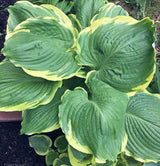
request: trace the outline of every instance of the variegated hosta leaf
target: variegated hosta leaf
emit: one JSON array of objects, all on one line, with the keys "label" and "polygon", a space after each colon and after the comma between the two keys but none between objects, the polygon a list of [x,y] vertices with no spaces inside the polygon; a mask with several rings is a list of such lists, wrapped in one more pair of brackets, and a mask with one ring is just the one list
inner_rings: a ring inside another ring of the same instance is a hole
[{"label": "variegated hosta leaf", "polygon": [[54,146],[56,147],[58,152],[61,153],[63,153],[67,151],[68,147],[68,143],[64,135],[60,135],[62,136],[57,137],[54,142]]},{"label": "variegated hosta leaf", "polygon": [[87,79],[87,83],[90,89],[91,94],[87,94],[87,93],[84,89],[79,87],[71,91],[67,91],[62,98],[62,103],[60,106],[60,114],[59,112],[61,128],[65,134],[68,141],[71,146],[80,151],[86,153],[93,153],[96,158],[96,161],[100,161],[105,162],[105,160],[116,160],[117,155],[121,150],[122,143],[125,138],[125,113],[128,101],[127,95],[121,92],[116,90],[105,83],[95,78],[94,74],[96,73],[92,72]]},{"label": "variegated hosta leaf", "polygon": [[98,13],[99,9],[105,4],[104,1],[105,0],[77,0],[75,1],[76,11],[76,17],[79,21],[82,27],[82,29],[89,26],[90,24],[90,22],[93,16]]},{"label": "variegated hosta leaf", "polygon": [[59,158],[54,160],[53,165],[54,166],[71,166],[68,156],[68,154],[66,153],[62,153],[59,157]]},{"label": "variegated hosta leaf", "polygon": [[91,164],[89,163],[93,163],[92,162],[93,155],[84,153],[81,152],[72,147],[73,146],[68,145],[68,153],[70,161],[70,163],[74,166],[85,166]]},{"label": "variegated hosta leaf", "polygon": [[20,68],[15,67],[13,64],[8,61],[4,61],[4,62],[0,64],[0,111],[20,111],[37,107],[37,106],[46,104],[50,102],[54,96],[56,91],[57,91],[58,87],[61,87],[61,82],[53,82],[49,81],[39,78],[32,77],[28,75]]},{"label": "variegated hosta leaf", "polygon": [[152,26],[152,21],[148,18],[143,19],[142,21],[138,21],[128,16],[118,16],[113,18],[102,18],[93,22],[91,26],[85,29],[80,33],[78,41],[77,50],[78,55],[77,58],[78,63],[83,66],[90,67],[90,70],[96,70],[96,77],[112,86],[113,87],[121,91],[128,92],[132,91],[139,90],[146,88],[151,80],[155,71],[155,51],[151,44],[155,41],[153,35],[155,30]]},{"label": "variegated hosta leaf", "polygon": [[108,3],[100,9],[98,14],[97,14],[93,17],[92,22],[96,20],[104,17],[108,17],[112,18],[120,15],[123,16],[127,16],[129,15],[127,11],[122,8],[121,6],[117,5],[116,5],[113,3]]},{"label": "variegated hosta leaf", "polygon": [[10,6],[8,7],[9,15],[7,27],[7,31],[8,33],[14,30],[14,29],[17,25],[23,21],[24,21],[29,18],[42,17],[48,16],[49,17],[54,17],[59,21],[66,24],[66,25],[71,27],[72,25],[71,21],[69,19],[61,10],[54,6],[50,5],[43,5],[39,6],[37,5],[33,5],[32,3],[25,1],[19,1],[15,3],[14,6]]},{"label": "variegated hosta leaf", "polygon": [[65,90],[65,88],[62,88],[58,89],[53,99],[50,103],[46,105],[42,105],[34,109],[30,110],[24,110],[22,115],[23,119],[21,125],[22,126],[21,130],[21,134],[25,134],[29,135],[37,133],[48,132],[55,130],[59,128],[59,119],[58,115],[59,109],[59,105],[61,102],[61,97],[63,94]]},{"label": "variegated hosta leaf", "polygon": [[75,27],[78,31],[79,33],[82,29],[81,25],[79,21],[76,17],[77,16],[73,14],[69,14],[68,16],[72,23],[73,27]]},{"label": "variegated hosta leaf", "polygon": [[29,143],[30,147],[34,148],[35,152],[39,155],[47,155],[51,146],[52,146],[52,141],[48,136],[44,135],[35,135],[30,137],[29,138]]},{"label": "variegated hosta leaf", "polygon": [[50,149],[46,156],[45,157],[45,161],[47,166],[52,166],[55,159],[58,159],[59,156],[58,151],[57,153],[54,149]]},{"label": "variegated hosta leaf", "polygon": [[126,131],[128,136],[128,141],[127,145],[126,150],[127,155],[132,156],[136,159],[143,162],[156,161],[160,160],[160,96],[159,94],[155,94],[155,95],[140,91],[130,98],[127,111],[126,127]]},{"label": "variegated hosta leaf", "polygon": [[40,18],[28,19],[27,21],[23,22],[17,26],[16,30],[8,35],[6,40],[5,45],[2,51],[6,57],[7,57],[17,66],[22,67],[25,72],[33,76],[45,78],[45,79],[55,81],[69,78],[73,76],[79,69],[79,67],[75,61],[74,57],[76,53],[72,49],[74,42],[74,33],[73,29],[64,24],[57,21],[57,19],[50,17],[43,17],[45,18]]}]

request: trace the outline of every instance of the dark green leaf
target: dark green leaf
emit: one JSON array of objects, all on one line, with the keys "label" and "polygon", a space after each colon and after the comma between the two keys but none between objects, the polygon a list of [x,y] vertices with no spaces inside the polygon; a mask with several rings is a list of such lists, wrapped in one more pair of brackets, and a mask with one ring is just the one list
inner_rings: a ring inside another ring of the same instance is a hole
[{"label": "dark green leaf", "polygon": [[34,148],[35,152],[39,155],[47,155],[48,151],[49,153],[49,149],[52,145],[52,142],[50,138],[48,136],[44,135],[36,135],[29,137],[29,141],[30,147]]}]

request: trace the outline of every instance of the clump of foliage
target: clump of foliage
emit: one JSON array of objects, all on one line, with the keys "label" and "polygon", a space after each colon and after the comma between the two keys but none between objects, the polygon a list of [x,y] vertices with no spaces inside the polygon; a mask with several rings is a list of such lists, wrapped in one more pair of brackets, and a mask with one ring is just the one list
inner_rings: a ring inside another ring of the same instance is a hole
[{"label": "clump of foliage", "polygon": [[152,162],[147,163],[143,163],[139,161],[137,161],[132,158],[127,156],[123,153],[122,153],[117,156],[117,160],[116,162],[110,161],[106,161],[106,163],[95,163],[94,160],[94,156],[91,154],[89,154],[83,153],[77,150],[68,144],[67,140],[66,140],[64,135],[62,135],[56,138],[53,144],[52,141],[48,136],[44,135],[35,135],[30,137],[29,138],[29,143],[32,148],[34,148],[35,151],[38,155],[45,156],[46,165],[49,166],[53,165],[56,166],[64,165],[67,166],[92,166],[90,165],[97,166],[160,166],[160,162],[156,163]]},{"label": "clump of foliage", "polygon": [[[2,51],[6,58],[0,65],[0,111],[22,111],[23,120],[22,123],[21,133],[29,135],[49,132],[61,128],[70,147],[75,149],[74,153],[83,154],[92,158],[89,161],[89,165],[107,165],[109,164],[120,165],[119,155],[124,154],[132,157],[141,162],[158,162],[160,158],[160,95],[150,93],[146,90],[152,79],[156,69],[155,60],[155,50],[152,44],[155,42],[153,21],[148,18],[145,18],[139,21],[129,16],[127,12],[119,6],[112,3],[106,3],[102,0],[76,0],[74,3],[74,12],[65,13],[54,5],[44,4],[40,5],[36,5],[26,1],[21,1],[8,8],[9,13],[6,40]],[[37,138],[45,141],[44,146],[33,138],[30,141],[32,147],[36,146],[36,151],[44,154],[48,154],[51,143],[44,135]],[[69,161],[72,165],[75,161],[83,166],[88,164],[78,161],[81,159],[74,158],[72,152],[69,152]],[[128,162],[127,158],[124,163]],[[66,162],[66,154],[64,157]]]}]

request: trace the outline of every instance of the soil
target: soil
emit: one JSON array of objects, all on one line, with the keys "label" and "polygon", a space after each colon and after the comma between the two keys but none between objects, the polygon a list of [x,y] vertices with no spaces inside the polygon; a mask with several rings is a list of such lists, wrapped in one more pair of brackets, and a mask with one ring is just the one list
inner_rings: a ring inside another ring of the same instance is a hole
[{"label": "soil", "polygon": [[0,166],[45,166],[45,162],[44,157],[43,157],[36,155],[36,154],[33,149],[29,147],[28,138],[28,137],[24,135],[20,135],[21,122],[8,122],[6,123],[0,123]]},{"label": "soil", "polygon": [[[2,123],[1,121],[0,126],[0,166],[45,166],[45,158],[36,154],[33,149],[29,147],[28,138],[28,136],[24,135],[20,135],[21,122],[8,122]],[[2,47],[3,49],[3,45],[5,38],[5,32],[6,24],[8,16],[8,12],[4,9],[8,6],[13,4],[17,1],[15,0],[0,0],[0,33],[3,35],[0,35],[0,51]],[[150,8],[148,11],[148,16],[152,15],[150,17],[156,21],[160,20],[160,12],[155,11],[150,14],[149,12],[154,9]],[[129,5],[128,7],[123,0],[120,0],[118,3],[126,9],[130,11],[130,13],[134,16],[136,13],[136,11],[132,10]],[[61,132],[60,130],[46,134],[53,140],[62,133]],[[157,50],[157,54],[158,53],[160,52],[160,46],[158,45],[156,46]],[[160,0],[156,0],[157,4],[159,9],[160,9]],[[4,55],[0,54],[0,62],[4,59]],[[160,34],[160,27],[157,32],[157,34]],[[111,0],[114,1],[116,0]]]},{"label": "soil", "polygon": [[[29,147],[28,136],[24,135],[20,135],[21,122],[8,122],[6,123],[0,123],[0,166],[46,166],[45,161],[45,157],[37,155],[33,149]],[[62,134],[60,129],[50,133],[45,134],[47,135],[54,141],[56,137],[57,137]]]}]

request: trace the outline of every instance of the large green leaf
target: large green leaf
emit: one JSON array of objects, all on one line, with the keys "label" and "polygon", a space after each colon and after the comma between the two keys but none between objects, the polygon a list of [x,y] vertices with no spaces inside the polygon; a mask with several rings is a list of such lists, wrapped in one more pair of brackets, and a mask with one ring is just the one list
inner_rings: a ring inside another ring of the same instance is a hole
[{"label": "large green leaf", "polygon": [[95,78],[94,74],[96,73],[92,72],[87,79],[87,83],[90,89],[91,94],[87,94],[87,93],[84,89],[79,87],[71,91],[68,90],[64,95],[62,99],[62,103],[60,106],[60,114],[59,112],[61,128],[65,134],[68,141],[71,146],[80,151],[86,153],[93,153],[96,158],[96,162],[105,162],[105,160],[116,160],[117,155],[121,150],[123,141],[125,140],[125,113],[128,101],[127,95],[121,92],[116,90],[105,83]]},{"label": "large green leaf", "polygon": [[15,65],[23,68],[25,72],[33,76],[45,78],[46,79],[55,81],[69,78],[73,76],[80,69],[74,59],[75,53],[72,49],[74,42],[74,30],[61,22],[58,22],[56,18],[48,17],[43,18],[37,18],[29,19],[23,22],[16,28],[14,32],[8,34],[5,45],[2,51],[6,57],[8,57]]},{"label": "large green leaf", "polygon": [[104,1],[105,0],[77,0],[75,1],[76,11],[76,16],[80,23],[82,27],[83,28],[88,27],[90,24],[90,22],[93,16],[98,13],[99,9],[105,4]]},{"label": "large green leaf", "polygon": [[4,62],[0,64],[0,111],[21,111],[23,110],[37,107],[37,106],[46,104],[50,102],[54,96],[57,89],[61,86],[61,82],[53,82],[49,81],[39,78],[32,77],[28,75],[20,68],[15,67],[13,64],[8,61],[4,61]]},{"label": "large green leaf", "polygon": [[92,22],[96,20],[104,17],[108,17],[112,18],[120,15],[124,16],[128,16],[129,15],[127,11],[122,8],[121,6],[117,5],[116,5],[113,3],[108,3],[100,9],[98,14],[97,14],[93,17]]},{"label": "large green leaf", "polygon": [[126,127],[126,131],[128,136],[128,141],[127,145],[126,150],[127,155],[132,156],[136,159],[143,162],[156,161],[160,160],[160,108],[160,96],[159,94],[153,95],[149,93],[141,91],[140,91],[130,98],[127,111]]},{"label": "large green leaf", "polygon": [[46,105],[42,105],[34,109],[30,110],[24,110],[22,115],[23,119],[21,125],[22,126],[21,131],[22,134],[26,134],[29,135],[37,133],[48,132],[55,130],[59,128],[59,119],[58,115],[59,109],[59,105],[61,102],[61,97],[63,94],[65,90],[65,88],[62,88],[58,89],[53,99],[50,103]]},{"label": "large green leaf", "polygon": [[60,10],[56,7],[51,5],[43,5],[39,6],[37,5],[33,5],[32,3],[25,1],[17,1],[14,6],[10,6],[8,7],[9,15],[7,27],[7,31],[8,33],[14,30],[17,25],[23,21],[24,21],[29,18],[42,17],[48,16],[49,17],[54,17],[61,22],[65,23],[68,26],[72,26],[71,22],[67,16]]},{"label": "large green leaf", "polygon": [[155,51],[151,44],[155,41],[153,34],[155,30],[152,26],[152,21],[148,18],[143,19],[142,21],[138,21],[128,16],[118,16],[113,18],[102,18],[93,22],[91,26],[85,29],[80,33],[78,41],[77,50],[78,55],[77,58],[78,63],[82,66],[90,68],[90,70],[96,70],[96,77],[103,81],[107,83],[118,90],[126,92],[138,90],[146,88],[153,77],[155,70]]}]

